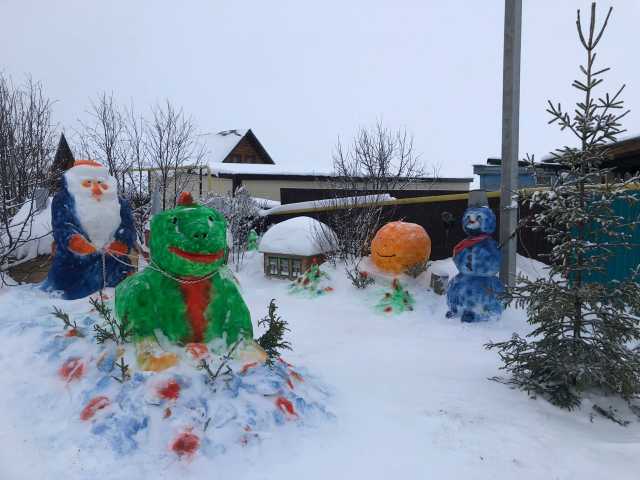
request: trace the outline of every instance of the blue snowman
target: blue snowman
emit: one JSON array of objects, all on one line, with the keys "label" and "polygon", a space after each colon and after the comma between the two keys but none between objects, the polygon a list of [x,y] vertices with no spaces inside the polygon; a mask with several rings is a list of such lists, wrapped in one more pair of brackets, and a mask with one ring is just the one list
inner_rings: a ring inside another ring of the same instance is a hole
[{"label": "blue snowman", "polygon": [[504,308],[504,304],[499,296],[504,292],[504,287],[497,276],[499,271],[501,254],[498,244],[491,236],[496,227],[496,216],[490,208],[473,206],[467,209],[463,216],[462,222],[463,230],[469,236],[457,244],[453,250],[453,260],[459,272],[449,283],[447,297],[448,307],[447,318],[460,317],[463,322],[475,322],[486,321],[499,318]]}]

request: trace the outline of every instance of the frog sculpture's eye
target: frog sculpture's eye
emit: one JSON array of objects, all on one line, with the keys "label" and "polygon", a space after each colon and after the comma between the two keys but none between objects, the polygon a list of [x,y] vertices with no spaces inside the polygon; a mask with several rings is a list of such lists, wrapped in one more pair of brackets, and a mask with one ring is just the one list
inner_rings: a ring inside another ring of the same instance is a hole
[{"label": "frog sculpture's eye", "polygon": [[209,216],[208,218],[210,222],[213,222],[214,220],[213,216]]},{"label": "frog sculpture's eye", "polygon": [[177,219],[178,221],[177,217],[173,217],[172,216],[171,221],[174,225],[177,224]]}]

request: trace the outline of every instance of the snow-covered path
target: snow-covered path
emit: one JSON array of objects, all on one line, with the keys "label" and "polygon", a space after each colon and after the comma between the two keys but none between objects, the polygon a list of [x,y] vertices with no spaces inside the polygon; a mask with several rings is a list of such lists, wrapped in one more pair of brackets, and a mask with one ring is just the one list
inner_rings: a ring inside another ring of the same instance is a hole
[{"label": "snow-covered path", "polygon": [[[446,479],[638,479],[640,474],[640,423],[637,419],[625,429],[598,416],[591,419],[591,404],[587,400],[580,411],[568,413],[486,378],[499,374],[498,354],[482,349],[485,342],[509,337],[513,331],[527,332],[522,312],[509,310],[498,324],[466,325],[444,318],[445,300],[427,291],[424,278],[408,285],[416,299],[416,311],[391,317],[375,313],[372,307],[379,298],[379,285],[363,291],[355,290],[341,274],[330,270],[336,291],[314,300],[289,296],[286,282],[265,279],[261,272],[261,258],[251,256],[239,276],[255,322],[264,315],[270,298],[277,299],[280,315],[290,322],[293,350],[285,358],[295,365],[303,366],[332,388],[330,407],[336,419],[316,428],[296,428],[293,424],[274,432],[259,445],[233,450],[213,460],[197,457],[191,462],[158,463],[142,452],[123,459],[105,451],[103,458],[87,457],[80,446],[55,446],[43,450],[38,439],[48,427],[20,417],[27,410],[11,392],[18,382],[36,380],[37,374],[26,368],[26,379],[14,363],[31,357],[22,351],[27,345],[7,345],[7,338],[0,337],[0,387],[7,393],[0,398],[0,480],[61,478],[51,472],[69,471],[64,480],[96,478],[107,479],[162,478],[311,479],[367,478]],[[0,293],[0,319],[15,306],[16,293]],[[63,408],[53,408],[48,417],[61,413]],[[34,409],[36,401],[22,400]]]}]

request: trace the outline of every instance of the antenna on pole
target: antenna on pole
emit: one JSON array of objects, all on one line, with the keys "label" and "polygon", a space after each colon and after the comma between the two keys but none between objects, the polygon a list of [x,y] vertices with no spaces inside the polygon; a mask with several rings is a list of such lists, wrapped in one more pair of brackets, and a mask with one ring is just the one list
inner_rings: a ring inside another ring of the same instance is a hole
[{"label": "antenna on pole", "polygon": [[503,65],[502,141],[501,166],[500,228],[500,243],[502,247],[502,255],[500,273],[500,279],[506,286],[514,286],[516,277],[516,255],[517,245],[515,232],[517,227],[517,211],[518,207],[516,196],[518,185],[519,112],[520,88],[521,27],[522,15],[522,0],[505,0],[504,52]]}]

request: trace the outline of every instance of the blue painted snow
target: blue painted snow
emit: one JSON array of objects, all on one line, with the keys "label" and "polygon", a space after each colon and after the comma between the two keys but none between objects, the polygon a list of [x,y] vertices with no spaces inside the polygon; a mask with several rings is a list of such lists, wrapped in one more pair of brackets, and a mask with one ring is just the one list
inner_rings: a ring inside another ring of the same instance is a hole
[{"label": "blue painted snow", "polygon": [[[294,367],[279,359],[270,366],[262,363],[251,367],[232,360],[232,372],[222,375],[212,384],[208,375],[184,357],[177,367],[159,373],[136,371],[131,345],[125,345],[125,357],[133,370],[131,378],[121,383],[116,379],[120,377],[118,346],[110,342],[100,345],[96,344],[90,328],[96,321],[90,314],[76,319],[85,337],[67,337],[59,322],[41,321],[28,327],[37,329],[39,340],[35,351],[51,365],[51,373],[60,382],[64,381],[59,375],[59,367],[70,358],[79,358],[84,364],[84,373],[80,378],[68,381],[65,386],[73,395],[73,415],[87,437],[79,441],[102,449],[107,444],[116,455],[129,456],[138,451],[152,451],[154,455],[173,457],[170,446],[178,434],[188,431],[198,436],[200,441],[199,455],[214,457],[225,453],[233,446],[245,446],[262,441],[264,435],[290,423],[299,426],[312,425],[335,418],[325,405],[329,397],[328,389],[302,368]],[[109,403],[87,420],[80,420],[80,413],[98,397],[106,397]],[[158,395],[159,387],[170,381],[177,383],[180,387],[178,399],[168,399]],[[294,415],[279,406],[279,399],[288,402],[294,408]],[[213,371],[217,368],[218,355],[213,354],[208,360]]]},{"label": "blue painted snow", "polygon": [[471,207],[465,211],[462,221],[463,230],[469,237],[454,247],[454,253],[453,260],[459,272],[449,283],[447,297],[448,307],[447,318],[458,317],[464,322],[480,322],[499,318],[505,308],[500,296],[504,291],[504,287],[496,275],[499,273],[501,252],[497,243],[490,235],[496,230],[496,216],[489,207]]}]

